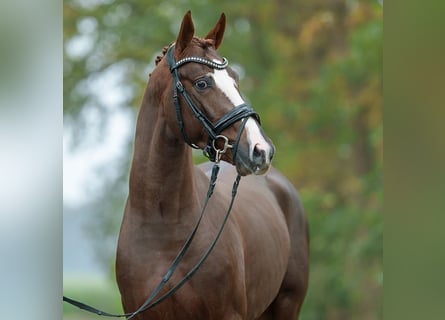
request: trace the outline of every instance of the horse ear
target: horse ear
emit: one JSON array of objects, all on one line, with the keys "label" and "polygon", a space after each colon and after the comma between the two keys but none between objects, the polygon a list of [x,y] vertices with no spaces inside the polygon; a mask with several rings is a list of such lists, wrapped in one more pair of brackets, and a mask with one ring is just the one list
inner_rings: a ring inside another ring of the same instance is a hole
[{"label": "horse ear", "polygon": [[225,29],[226,23],[226,17],[224,13],[222,13],[219,20],[218,21],[214,28],[206,35],[205,39],[209,39],[214,40],[215,45],[215,49],[218,49],[222,41]]},{"label": "horse ear", "polygon": [[182,21],[180,30],[176,41],[175,48],[178,53],[182,52],[189,44],[191,41],[194,35],[194,31],[195,31],[191,15],[191,11],[189,10],[185,15]]}]

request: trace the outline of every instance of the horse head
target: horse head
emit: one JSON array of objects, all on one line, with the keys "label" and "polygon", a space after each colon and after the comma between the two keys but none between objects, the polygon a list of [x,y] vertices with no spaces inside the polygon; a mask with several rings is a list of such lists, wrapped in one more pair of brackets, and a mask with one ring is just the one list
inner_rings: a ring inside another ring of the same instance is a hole
[{"label": "horse head", "polygon": [[163,68],[163,72],[157,73],[159,78],[166,83],[164,97],[163,112],[168,120],[170,129],[178,139],[182,138],[193,147],[203,149],[209,158],[214,161],[224,160],[236,166],[239,175],[258,174],[264,174],[269,169],[274,152],[274,147],[270,138],[266,136],[260,124],[259,117],[255,111],[247,104],[240,93],[237,73],[228,65],[227,60],[218,54],[217,50],[223,39],[226,21],[224,13],[211,31],[203,38],[194,37],[194,25],[189,11],[184,17],[175,43],[164,51],[165,55],[157,68]]}]

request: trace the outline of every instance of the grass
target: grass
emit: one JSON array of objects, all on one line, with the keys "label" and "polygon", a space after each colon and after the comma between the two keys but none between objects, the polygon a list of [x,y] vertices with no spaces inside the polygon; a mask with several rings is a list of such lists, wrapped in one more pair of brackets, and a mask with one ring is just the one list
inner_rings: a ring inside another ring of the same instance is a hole
[{"label": "grass", "polygon": [[[72,277],[68,278],[64,278],[63,285],[63,292],[65,296],[92,306],[98,309],[111,313],[122,313],[119,291],[116,285],[112,280],[108,279],[93,277]],[[63,303],[63,320],[90,320],[105,319],[105,318],[80,309],[67,303]]]}]

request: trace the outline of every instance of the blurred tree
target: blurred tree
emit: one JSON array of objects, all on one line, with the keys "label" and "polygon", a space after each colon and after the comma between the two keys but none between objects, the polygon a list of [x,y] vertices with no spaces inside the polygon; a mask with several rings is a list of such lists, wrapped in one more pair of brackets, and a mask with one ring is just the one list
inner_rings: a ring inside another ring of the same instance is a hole
[{"label": "blurred tree", "polygon": [[[203,35],[213,26],[222,10],[227,14],[228,22],[224,43],[219,51],[240,71],[242,92],[261,115],[265,129],[272,138],[277,148],[274,164],[288,176],[300,192],[309,218],[311,233],[311,275],[309,291],[302,311],[304,319],[381,319],[382,257],[382,146],[383,142],[382,113],[382,5],[376,1],[332,0],[278,0],[273,2],[197,0],[174,3],[158,1],[69,0],[64,2],[64,91],[65,124],[81,142],[86,128],[87,110],[97,109],[106,123],[108,108],[101,97],[109,93],[94,91],[96,81],[110,72],[118,73],[124,98],[119,107],[137,110],[149,73],[154,67],[154,60],[164,46],[175,40],[181,18],[188,9],[192,11],[198,35]],[[122,164],[122,177],[109,183],[96,202],[98,215],[94,218],[93,233],[100,240],[116,238],[126,194],[126,181],[132,140],[128,142],[128,160]],[[106,262],[113,256],[114,244],[103,255]]]}]

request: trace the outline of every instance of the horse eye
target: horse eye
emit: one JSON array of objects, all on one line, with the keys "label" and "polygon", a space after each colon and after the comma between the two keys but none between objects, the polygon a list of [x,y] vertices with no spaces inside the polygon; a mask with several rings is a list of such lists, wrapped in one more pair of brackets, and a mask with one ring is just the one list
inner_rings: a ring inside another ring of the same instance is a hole
[{"label": "horse eye", "polygon": [[200,79],[195,82],[195,87],[199,90],[204,90],[210,87],[211,85],[208,79]]}]

